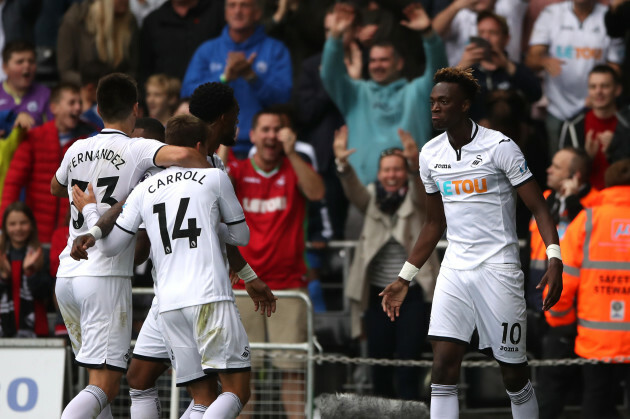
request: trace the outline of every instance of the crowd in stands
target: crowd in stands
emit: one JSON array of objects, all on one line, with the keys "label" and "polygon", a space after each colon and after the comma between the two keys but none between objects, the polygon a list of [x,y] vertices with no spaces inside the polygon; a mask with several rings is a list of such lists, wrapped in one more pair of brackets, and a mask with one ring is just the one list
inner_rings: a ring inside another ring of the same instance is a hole
[{"label": "crowd in stands", "polygon": [[[581,211],[611,201],[607,186],[616,185],[618,193],[627,193],[627,180],[615,164],[630,158],[630,59],[626,51],[630,37],[630,0],[420,0],[169,0],[0,0],[1,87],[0,96],[0,337],[48,336],[48,329],[63,333],[63,324],[47,325],[46,312],[55,313],[54,283],[58,257],[68,237],[69,201],[50,195],[50,181],[71,144],[96,133],[104,126],[96,107],[96,87],[101,77],[112,72],[123,72],[138,80],[143,115],[165,125],[172,116],[188,112],[189,99],[198,86],[212,81],[232,86],[239,110],[235,145],[219,149],[253,232],[250,246],[241,251],[255,271],[273,289],[315,290],[316,270],[326,253],[310,249],[304,263],[305,241],[315,242],[320,249],[330,239],[359,239],[343,297],[351,301],[352,337],[367,340],[368,356],[417,359],[425,346],[425,328],[438,269],[438,255],[419,272],[397,324],[392,325],[380,308],[378,293],[395,277],[414,243],[424,219],[424,189],[419,179],[417,151],[433,137],[429,99],[435,71],[446,66],[469,67],[482,88],[471,107],[471,116],[483,126],[501,131],[521,148],[543,191],[562,238],[574,218],[586,224]],[[557,358],[576,356],[572,343],[578,334],[574,323],[545,322],[542,312],[542,291],[535,288],[546,269],[545,249],[531,216],[521,204],[516,215],[519,236],[527,241],[525,265],[527,306],[536,322],[535,356]],[[374,394],[410,399],[419,398],[417,370],[373,367]],[[270,327],[280,340],[301,341],[301,308],[279,306],[278,314],[267,321],[281,322],[283,311],[289,311],[290,321],[267,326],[243,320],[249,335]],[[544,395],[538,399],[552,411],[562,412],[561,399],[547,400]],[[568,382],[570,374],[548,375],[548,382]],[[630,307],[630,287],[617,299]],[[630,257],[623,262],[627,282]],[[579,282],[579,273],[571,272],[571,283]],[[630,220],[624,231],[630,241]]]}]

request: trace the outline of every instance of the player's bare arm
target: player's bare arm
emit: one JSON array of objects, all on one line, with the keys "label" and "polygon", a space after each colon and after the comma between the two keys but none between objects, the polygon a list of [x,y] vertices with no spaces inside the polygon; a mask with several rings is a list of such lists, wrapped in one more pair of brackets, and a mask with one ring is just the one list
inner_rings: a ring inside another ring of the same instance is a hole
[{"label": "player's bare arm", "polygon": [[[110,233],[114,226],[116,219],[121,212],[125,201],[122,201],[115,204],[111,207],[101,216],[96,224],[101,230],[102,237],[106,237]],[[93,235],[88,233],[79,236],[74,240],[70,255],[74,260],[88,259],[87,249],[94,246],[96,241]],[[82,211],[86,204],[95,203],[95,196],[90,184],[88,187],[88,193],[83,192],[75,185],[72,192],[73,200],[79,211]]]},{"label": "player's bare arm", "polygon": [[[554,244],[558,245],[559,241],[557,230],[541,191],[539,187],[535,181],[530,181],[517,188],[518,194],[532,213],[535,219],[542,238],[546,246]],[[539,289],[549,286],[548,293],[543,302],[543,310],[548,310],[557,303],[561,295],[563,287],[562,280],[563,265],[561,260],[552,256],[549,261],[547,270],[541,281],[536,288]]]},{"label": "player's bare arm", "polygon": [[[273,312],[275,314],[277,297],[274,296],[270,289],[261,279],[256,276],[252,281],[245,282],[245,287],[248,294],[254,303],[254,310],[259,311],[261,315],[267,315],[269,318]],[[239,272],[248,266],[237,247],[226,243],[226,249],[228,261],[232,270]],[[240,279],[238,275],[236,279]]]},{"label": "player's bare arm", "polygon": [[55,175],[54,174],[51,180],[51,194],[54,196],[59,197],[63,197],[67,198],[68,194],[67,187],[64,186],[59,183]]},{"label": "player's bare arm", "polygon": [[136,234],[136,243],[134,255],[134,267],[143,263],[149,258],[150,254],[150,250],[151,244],[147,233],[145,229],[140,229]]},{"label": "player's bare arm", "polygon": [[155,165],[163,167],[169,167],[174,165],[187,168],[212,168],[206,157],[193,148],[189,147],[184,147],[167,145],[159,149],[155,156]]},{"label": "player's bare arm", "polygon": [[[409,257],[408,262],[419,268],[423,266],[430,256],[443,234],[446,228],[446,222],[441,194],[432,194],[427,196],[426,203],[427,209],[426,222],[421,231]],[[382,305],[383,309],[387,314],[392,322],[400,313],[400,308],[406,296],[410,282],[400,277],[389,285],[378,295],[383,297]]]},{"label": "player's bare arm", "polygon": [[282,143],[284,151],[298,177],[298,186],[306,198],[312,201],[317,201],[323,199],[325,192],[324,184],[321,176],[306,163],[302,159],[295,150],[296,135],[291,129],[284,127],[278,133],[278,140]]}]

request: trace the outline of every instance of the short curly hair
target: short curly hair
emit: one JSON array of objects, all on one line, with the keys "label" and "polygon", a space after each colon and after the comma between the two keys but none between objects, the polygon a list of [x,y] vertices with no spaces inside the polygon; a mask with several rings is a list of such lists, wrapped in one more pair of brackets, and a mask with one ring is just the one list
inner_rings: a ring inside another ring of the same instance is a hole
[{"label": "short curly hair", "polygon": [[217,82],[208,82],[197,87],[190,98],[189,107],[190,113],[207,123],[213,123],[223,115],[233,109],[236,103],[233,89],[229,86],[225,84]]},{"label": "short curly hair", "polygon": [[471,68],[463,69],[452,67],[439,69],[434,76],[434,84],[443,83],[453,83],[459,85],[466,98],[472,102],[480,90],[480,86],[478,82],[474,77]]}]

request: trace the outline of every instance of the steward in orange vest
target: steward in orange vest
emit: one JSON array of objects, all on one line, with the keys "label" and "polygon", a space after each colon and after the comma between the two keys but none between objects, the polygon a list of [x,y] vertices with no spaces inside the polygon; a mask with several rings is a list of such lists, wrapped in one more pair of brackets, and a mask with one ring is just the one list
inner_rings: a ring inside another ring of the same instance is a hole
[{"label": "steward in orange vest", "polygon": [[546,314],[547,320],[551,326],[561,326],[577,322],[577,337],[575,343],[575,353],[582,358],[612,360],[620,363],[587,365],[582,366],[584,382],[582,416],[589,418],[600,418],[617,417],[613,390],[621,374],[627,381],[630,377],[630,158],[618,162],[609,167],[605,176],[607,188],[601,192],[601,205],[583,210],[568,227],[561,245],[564,266],[562,295],[560,301]]},{"label": "steward in orange vest", "polygon": [[[589,177],[589,160],[584,151],[571,147],[566,147],[555,153],[551,164],[547,170],[547,185],[550,189],[543,193],[558,230],[559,239],[562,238],[567,227],[582,209],[593,205],[597,200],[598,191],[592,188],[587,181]],[[527,302],[529,307],[541,313],[542,309],[542,291],[535,288],[541,281],[547,269],[547,262],[546,247],[540,235],[534,217],[532,217],[529,227],[530,233],[530,267],[527,291]]]}]

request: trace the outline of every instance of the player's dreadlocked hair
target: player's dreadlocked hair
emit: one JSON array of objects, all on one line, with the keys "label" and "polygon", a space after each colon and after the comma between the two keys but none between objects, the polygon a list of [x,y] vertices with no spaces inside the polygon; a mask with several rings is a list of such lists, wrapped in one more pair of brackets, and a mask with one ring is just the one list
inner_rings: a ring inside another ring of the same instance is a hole
[{"label": "player's dreadlocked hair", "polygon": [[441,83],[441,82],[458,84],[462,90],[466,98],[472,102],[480,89],[480,86],[474,77],[471,68],[465,69],[461,69],[454,67],[450,67],[446,68],[443,68],[437,71],[434,76],[434,84]]},{"label": "player's dreadlocked hair", "polygon": [[236,104],[233,88],[225,84],[217,82],[208,82],[197,87],[190,98],[189,107],[190,113],[207,123],[213,123],[224,114],[231,110]]}]

